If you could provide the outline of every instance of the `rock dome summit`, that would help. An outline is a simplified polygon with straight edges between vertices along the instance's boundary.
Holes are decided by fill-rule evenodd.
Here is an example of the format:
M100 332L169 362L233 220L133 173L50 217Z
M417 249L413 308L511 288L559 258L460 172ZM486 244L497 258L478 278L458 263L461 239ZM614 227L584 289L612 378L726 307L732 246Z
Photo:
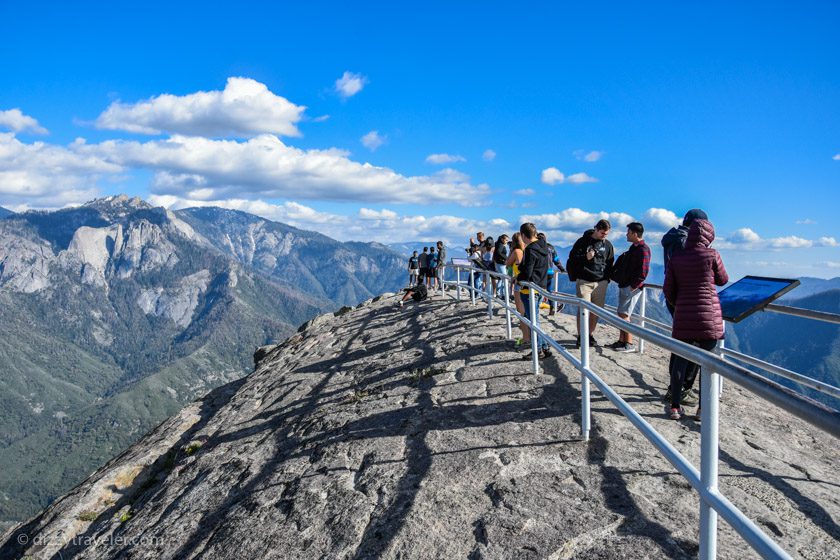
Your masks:
M0 558L171 559L204 558L694 558L698 552L698 497L686 481L608 401L594 391L591 441L579 441L579 372L558 358L546 360L538 376L505 339L504 322L488 318L485 309L438 296L398 311L387 295L313 319L282 343L259 351L253 374L218 388L184 408L34 518L11 529L0 540ZM721 402L720 489L795 558L840 558L840 486L836 440L728 382ZM652 346L645 355L592 351L592 366L687 458L699 463L699 425L690 420L675 423L663 417L661 399L667 388L668 353ZM720 558L753 558L750 547L721 519L718 552ZM560 314L545 320L560 342L574 340L574 317ZM614 329L604 327L598 337L615 337Z

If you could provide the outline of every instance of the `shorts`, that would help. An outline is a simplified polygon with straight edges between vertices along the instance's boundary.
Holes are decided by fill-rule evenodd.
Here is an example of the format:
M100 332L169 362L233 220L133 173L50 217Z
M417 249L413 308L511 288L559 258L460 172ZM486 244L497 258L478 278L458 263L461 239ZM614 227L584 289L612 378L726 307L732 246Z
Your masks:
M419 275L419 269L409 269L410 276L411 275L415 276Z
M593 282L581 280L576 280L576 295L581 298L594 304L600 307L604 307L608 283L608 280L604 280L597 282Z
M428 276L428 270L430 270L426 267L422 267L419 269L419 273L420 277L424 278Z
M427 268L426 277L429 278L435 278L437 269L435 268Z
M637 303L640 299L642 294L643 288L641 288L634 290L629 286L619 288L619 294L617 310L617 314L631 316Z

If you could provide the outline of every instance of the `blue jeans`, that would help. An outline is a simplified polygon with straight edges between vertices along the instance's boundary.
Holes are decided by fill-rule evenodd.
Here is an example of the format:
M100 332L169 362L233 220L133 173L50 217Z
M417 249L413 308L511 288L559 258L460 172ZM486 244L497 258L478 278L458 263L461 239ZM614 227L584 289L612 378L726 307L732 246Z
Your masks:
M538 294L533 294L537 301L537 310L536 315L532 320L531 316L530 300L532 294L521 293L520 291L520 295L525 311L525 316L528 320L533 321L534 325L538 327L539 325L539 304L542 297ZM539 335L532 328L531 333L532 337L536 336L538 350L548 349L548 344L543 336Z

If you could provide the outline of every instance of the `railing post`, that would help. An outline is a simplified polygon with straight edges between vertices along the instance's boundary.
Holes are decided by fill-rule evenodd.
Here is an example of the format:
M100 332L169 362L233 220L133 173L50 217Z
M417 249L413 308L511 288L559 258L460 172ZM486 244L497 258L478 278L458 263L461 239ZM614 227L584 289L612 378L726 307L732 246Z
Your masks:
M503 280L504 296L505 309L506 325L506 334L508 340L512 339L512 327L509 296L510 298L509 287L509 281L506 275Z
M554 275L553 288L553 292L556 293L559 291L559 274L557 270L555 270ZM558 302L556 301L552 301L553 310L556 314L558 307Z
M537 313L539 313L539 307L537 301L538 295L533 288L529 288L529 299L530 321L531 323L530 330L532 357L532 362L534 374L539 374L538 352L538 348L536 327L537 323Z
M456 297L457 301L461 301L461 270L459 266L457 269L456 267Z
M579 308L579 326L581 361L581 439L588 442L589 438L591 420L590 403L590 381L584 371L590 367L589 346L589 310L581 305Z
M726 358L723 352L725 345L725 339L720 339L717 348L716 346L715 352L721 359L725 360ZM722 375L718 375L718 380L719 385L718 389L719 393L718 395L719 399L722 396L724 384L724 379Z
M701 371L701 465L700 474L702 483L709 492L716 493L718 489L719 435L719 374L714 371ZM700 503L700 548L699 559L704 560L715 560L717 544L717 512L701 498Z
M475 281L475 270L471 268L470 271L470 284L469 289L471 296L471 302L474 306L476 302L476 297L475 293L476 291L475 284L474 279Z
M646 317L647 289L644 285L643 285L641 289L642 291L641 295L640 308L640 326L645 329L646 323L645 319ZM643 338L639 338L638 353L643 354L645 347L645 341Z
M489 273L485 271L484 275L485 287L485 292L488 302L488 317L492 319L493 315L493 294L491 294L491 283Z

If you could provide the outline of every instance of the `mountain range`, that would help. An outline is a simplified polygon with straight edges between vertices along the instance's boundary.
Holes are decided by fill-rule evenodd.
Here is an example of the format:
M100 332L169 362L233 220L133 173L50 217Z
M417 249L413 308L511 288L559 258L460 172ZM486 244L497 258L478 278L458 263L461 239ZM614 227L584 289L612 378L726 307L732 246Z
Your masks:
M404 280L400 255L378 244L346 243L243 213L215 208L191 209L173 212L124 196L96 200L80 207L56 211L13 214L0 221L0 353L3 357L0 385L0 522L19 520L42 507L197 396L250 372L254 347L287 337L298 325L320 313L360 302L379 292L400 289Z
M15 213L5 208L1 207L0 208L0 219L2 219Z

